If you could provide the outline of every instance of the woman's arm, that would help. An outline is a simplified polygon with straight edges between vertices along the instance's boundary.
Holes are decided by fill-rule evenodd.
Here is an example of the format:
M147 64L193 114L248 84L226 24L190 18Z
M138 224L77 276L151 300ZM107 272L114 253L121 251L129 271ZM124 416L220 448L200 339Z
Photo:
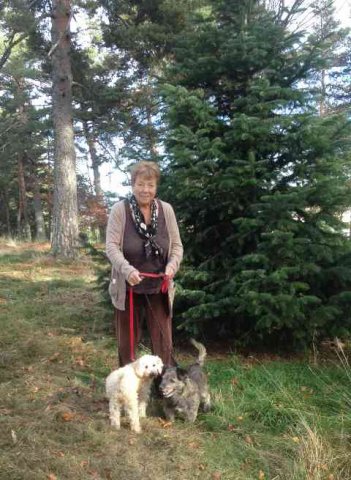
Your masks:
M112 208L108 220L106 236L106 254L115 270L122 275L127 280L131 274L136 270L125 258L122 251L122 246L125 223L125 207L123 202L117 202Z

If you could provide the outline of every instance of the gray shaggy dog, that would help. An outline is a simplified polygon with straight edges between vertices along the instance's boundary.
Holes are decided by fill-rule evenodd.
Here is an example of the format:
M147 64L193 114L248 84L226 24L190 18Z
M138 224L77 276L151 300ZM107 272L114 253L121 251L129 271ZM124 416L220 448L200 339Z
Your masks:
M165 368L159 388L163 397L163 407L165 415L167 419L173 421L176 415L190 422L195 422L200 406L204 412L210 411L211 405L210 395L208 386L207 377L202 368L206 355L206 349L202 344L191 338L191 342L198 351L198 357L195 363L186 368L174 367Z

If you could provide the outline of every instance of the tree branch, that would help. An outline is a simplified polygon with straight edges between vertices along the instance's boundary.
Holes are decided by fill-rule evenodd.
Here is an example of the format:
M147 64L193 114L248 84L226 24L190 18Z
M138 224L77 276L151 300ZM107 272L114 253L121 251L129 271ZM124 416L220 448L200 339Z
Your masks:
M9 58L11 53L12 49L21 42L28 36L28 33L24 33L21 35L16 39L15 40L16 32L13 32L9 38L9 42L5 49L5 50L0 59L0 69L3 67Z

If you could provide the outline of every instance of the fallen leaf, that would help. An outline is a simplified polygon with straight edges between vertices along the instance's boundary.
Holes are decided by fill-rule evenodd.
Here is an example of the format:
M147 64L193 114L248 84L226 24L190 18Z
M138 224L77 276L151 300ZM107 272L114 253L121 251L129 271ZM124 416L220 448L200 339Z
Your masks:
M244 438L244 441L249 444L252 445L253 445L254 442L253 441L252 437L248 435L247 434Z
M204 464L199 464L198 468L200 469L198 470L204 471L206 467L205 466Z
M76 414L72 412L65 412L63 413L62 413L61 417L63 421L68 422L72 421L76 416Z
M52 473L50 473L47 478L49 479L47 480L57 480L57 476Z
M171 427L173 423L170 421L163 419L160 417L158 417L158 420L159 422L163 428L167 428Z
M212 473L212 480L220 480L221 478L221 472L217 471L216 471Z
M79 357L76 359L75 360L75 364L76 364L83 367L84 365L85 367L85 360L84 362L83 358Z
M263 480L265 479L265 475L263 471L261 469L259 472L258 478L259 480Z
M90 463L86 460L84 460L80 462L80 467L84 468L85 467Z
M53 452L54 455L61 458L65 457L65 456L64 452L60 451L55 451L57 452Z
M61 355L59 354L61 353L58 352L54 353L50 358L49 356L49 361L53 362L58 360L58 357Z
M162 428L168 428L172 426L172 422L170 421L165 422L162 426L164 427Z
M112 471L109 469L104 469L105 476L106 480L112 480Z
M228 424L227 429L229 431L233 431L237 430L237 427L233 424Z
M195 449L199 448L200 444L199 446L199 442L193 441L192 443L191 441L188 445L191 449Z

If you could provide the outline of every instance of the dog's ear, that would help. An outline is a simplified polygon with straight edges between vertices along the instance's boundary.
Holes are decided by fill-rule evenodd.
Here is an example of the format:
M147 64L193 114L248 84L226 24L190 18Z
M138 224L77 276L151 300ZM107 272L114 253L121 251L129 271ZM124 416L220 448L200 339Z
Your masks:
M135 373L138 377L143 377L144 373L144 367L142 357L138 359L133 363L133 366Z
M184 381L188 376L187 371L183 368L177 367L176 370L178 379L182 381Z

